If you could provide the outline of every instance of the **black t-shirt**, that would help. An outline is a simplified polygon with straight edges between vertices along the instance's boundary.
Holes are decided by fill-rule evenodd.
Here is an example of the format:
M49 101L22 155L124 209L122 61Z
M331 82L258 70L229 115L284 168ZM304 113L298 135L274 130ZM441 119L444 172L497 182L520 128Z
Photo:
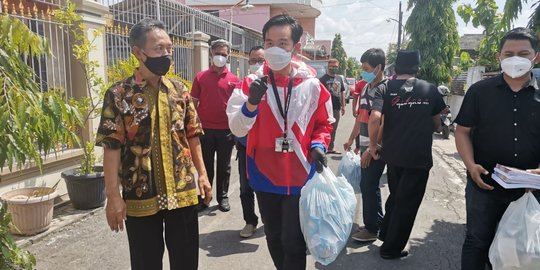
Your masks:
M513 92L506 82L502 74L476 83L468 89L458 115L455 121L459 125L472 128L471 137L475 162L481 165L491 173L497 163L522 169L538 168L540 164L540 102L534 100L535 89L539 86L537 80L533 78L529 85L517 92ZM502 188L491 179L491 175L481 176L488 185L493 185L497 188Z
M342 106L341 101L341 93L345 92L345 83L342 76L337 75L335 76L331 76L327 74L325 74L319 79L320 81L326 88L330 93L332 98L332 103L334 111L335 110L340 110Z
M390 165L409 168L424 169L428 169L433 166L432 155L432 136L434 129L433 116L438 115L446 106L441 96L434 85L422 80L413 78L408 80L392 80L388 81L382 112L384 116L383 145L382 156L385 162Z

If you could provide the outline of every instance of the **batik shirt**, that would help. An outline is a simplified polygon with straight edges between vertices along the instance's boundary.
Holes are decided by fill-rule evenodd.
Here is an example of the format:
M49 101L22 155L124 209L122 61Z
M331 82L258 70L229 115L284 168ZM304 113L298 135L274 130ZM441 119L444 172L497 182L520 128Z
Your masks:
M96 145L112 149L121 149L121 163L119 171L122 187L122 194L127 206L127 215L137 217L153 215L161 210L171 210L194 205L198 202L195 180L196 171L192 162L188 139L202 135L203 131L187 87L181 83L162 77L159 89L155 89L146 83L136 72L133 76L112 86L105 94L101 119L96 140Z

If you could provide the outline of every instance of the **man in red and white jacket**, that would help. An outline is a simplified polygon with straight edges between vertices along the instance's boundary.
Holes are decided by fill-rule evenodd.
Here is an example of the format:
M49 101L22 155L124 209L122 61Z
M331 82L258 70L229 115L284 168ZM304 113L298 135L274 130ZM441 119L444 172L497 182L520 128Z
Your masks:
M315 76L313 70L301 61L293 59L293 55L300 50L300 40L303 30L295 19L287 15L279 15L270 19L263 28L263 33L266 63L256 74L252 74L245 78L239 89L235 89L228 103L227 112L230 128L234 135L241 137L248 135L247 148L247 168L250 184L256 193L267 239L268 246L274 263L277 269L306 269L306 247L300 227L299 216L299 206L300 190L316 171L321 171L326 164L325 153L329 142L333 119L330 95Z

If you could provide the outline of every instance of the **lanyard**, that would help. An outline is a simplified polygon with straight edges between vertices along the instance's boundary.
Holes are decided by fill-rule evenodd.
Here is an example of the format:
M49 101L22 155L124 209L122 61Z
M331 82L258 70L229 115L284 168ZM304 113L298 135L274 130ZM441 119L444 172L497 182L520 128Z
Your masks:
M284 130L283 137L286 138L287 136L288 125L287 116L289 109L291 98L293 83L293 75L292 77L293 72L292 69L290 74L289 79L288 87L285 99L285 104L284 108L283 108L277 89L273 72L269 69L269 75L273 90L277 105L279 109L279 111L284 120Z

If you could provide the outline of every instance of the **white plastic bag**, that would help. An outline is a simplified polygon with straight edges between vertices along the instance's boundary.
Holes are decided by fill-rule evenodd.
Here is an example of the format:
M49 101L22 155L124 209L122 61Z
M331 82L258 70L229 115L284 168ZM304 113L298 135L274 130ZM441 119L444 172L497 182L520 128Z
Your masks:
M536 270L540 269L540 205L534 196L531 192L527 192L519 199L511 203L508 207L500 221L494 240L489 251L489 257L494 270L525 269Z
M360 156L351 151L348 151L343 155L338 167L337 176L341 175L346 178L353 188L355 193L360 193L361 169Z
M299 215L301 228L308 248L312 256L321 264L326 265L334 261L345 246L348 240L353 224L356 208L356 198L353 189L344 177L336 177L329 168L325 167L321 174L315 173L314 177L302 188L299 204Z

